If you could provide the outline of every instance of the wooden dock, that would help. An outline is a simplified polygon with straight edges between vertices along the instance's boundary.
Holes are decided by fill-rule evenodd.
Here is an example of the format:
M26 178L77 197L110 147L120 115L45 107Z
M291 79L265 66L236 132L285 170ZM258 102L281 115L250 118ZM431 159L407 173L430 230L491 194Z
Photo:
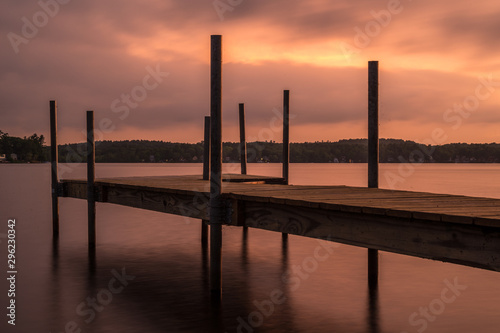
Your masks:
M378 61L369 61L368 69L368 187L326 186L305 186L289 185L289 139L290 90L283 90L283 160L282 177L266 177L246 175L245 104L239 103L241 175L222 175L222 35L211 36L210 117L205 117L204 135L203 176L174 176L95 179L94 111L87 111L87 180L59 180L57 146L57 102L50 101L51 139L53 236L56 241L59 236L59 197L86 199L88 203L88 241L90 254L95 254L96 236L95 202L103 202L179 215L202 220L202 244L207 246L210 233L210 289L213 302L220 302L222 261L222 225L230 225L264 229L282 233L282 241L286 242L288 234L328 240L368 248L368 279L370 290L378 285L378 250L455 263L500 272L500 199L478 198L452 195L378 189L379 172Z
M245 175L224 175L222 191L225 224L242 226L328 240L352 245L493 270L500 271L500 199L495 199L370 188L339 186L305 186L270 184L280 182L281 178L264 177ZM97 179L95 183L97 201L116 204L207 220L209 216L210 183L199 176L140 177ZM85 180L62 180L62 196L83 199L87 199L87 184Z

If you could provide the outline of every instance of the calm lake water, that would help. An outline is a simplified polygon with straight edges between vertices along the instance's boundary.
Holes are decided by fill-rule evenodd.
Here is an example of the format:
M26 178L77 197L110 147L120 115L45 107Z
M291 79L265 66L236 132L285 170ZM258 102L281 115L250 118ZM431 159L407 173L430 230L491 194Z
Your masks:
M500 332L500 273L382 252L380 260L380 281L378 292L370 294L367 284L367 249L291 236L286 247L282 245L280 234L251 228L245 241L240 227L225 227L223 231L223 299L220 311L211 311L208 300L207 257L200 243L200 221L108 204L97 204L97 254L94 261L87 256L86 201L64 198L60 200L60 243L55 249L51 244L50 165L5 165L0 165L0 248L3 276L7 276L7 221L16 219L16 261L18 273L16 284L16 327L7 324L8 287L6 277L0 284L1 332L155 332L450 332ZM500 165L453 164L447 165L426 164L408 168L395 164L381 164L380 187L500 198ZM366 186L367 166L360 164L291 164L291 184L324 184ZM201 174L202 166L197 164L97 164L97 177L194 174ZM249 173L279 176L281 165L249 164ZM70 165L62 178L84 178L85 165ZM292 272L299 265L308 269L299 275ZM226 165L228 171L239 171L236 165Z

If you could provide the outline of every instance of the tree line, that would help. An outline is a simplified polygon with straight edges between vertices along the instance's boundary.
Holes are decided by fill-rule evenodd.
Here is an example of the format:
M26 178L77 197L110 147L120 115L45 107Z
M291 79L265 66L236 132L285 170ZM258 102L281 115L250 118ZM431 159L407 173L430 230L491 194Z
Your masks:
M415 142L395 139L380 139L380 163L500 163L500 144L476 144L458 143L435 146L420 144ZM179 143L156 141L134 140L136 141L100 141L96 143L96 162L116 163L151 162L186 163L198 163L203 161L203 142L195 143ZM367 163L367 139L349 139L335 142L316 142L290 143L290 163ZM282 150L282 144L272 141L265 142L253 142L247 143L247 159L249 163L263 162L276 163L281 162ZM86 162L85 143L64 145L59 147L60 162ZM239 142L225 142L223 146L223 162L239 162L240 158Z
M485 144L478 144L456 143L436 146L426 145L407 140L393 139L381 139L379 144L380 158L380 163L500 163L500 144L495 143ZM139 140L128 140L124 141L96 141L96 163L153 163L157 162L176 163L198 163L203 161L203 142L193 143L179 143L159 141ZM332 142L328 141L297 143L290 143L290 163L367 163L367 139L349 139ZM18 161L31 162L50 161L50 147L44 146L44 137L34 134L29 137L20 138L12 137L0 130L0 154L5 154L7 160L12 160L11 154L16 154ZM273 141L251 142L247 144L247 158L249 163L262 162L276 163L281 162L282 150L282 144ZM77 162L86 162L86 143L81 143L59 145L59 162L68 163ZM238 162L240 157L239 142L225 142L223 146L223 156L224 162Z
M47 160L46 150L44 146L44 141L45 139L43 135L38 136L36 133L28 137L21 138L10 136L6 133L0 130L0 155L4 155L5 160L11 162L19 161L20 162L42 162Z

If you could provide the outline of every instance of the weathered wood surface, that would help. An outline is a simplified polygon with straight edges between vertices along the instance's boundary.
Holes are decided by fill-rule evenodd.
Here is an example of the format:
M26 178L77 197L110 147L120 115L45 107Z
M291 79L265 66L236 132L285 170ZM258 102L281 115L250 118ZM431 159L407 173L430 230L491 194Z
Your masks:
M224 175L222 188L226 211L226 223L282 232L309 237L325 239L358 246L451 262L500 271L500 199L496 199L370 188L338 186L296 186L265 184L264 182L277 180L271 177L243 175ZM201 176L162 176L100 179L96 180L96 197L98 201L118 204L202 219L209 219L208 206L210 192L209 181L203 181ZM82 180L63 180L63 196L86 199L86 182Z
M491 228L472 225L458 224L417 219L404 219L393 217L333 211L329 210L304 207L295 207L288 205L253 202L247 202L242 207L245 218L244 222L246 226L316 238L326 239L342 243L414 256L444 261L492 270L500 271L500 233L498 228Z
M341 186L296 186L265 184L265 182L279 182L283 178L247 175L232 174L223 176L223 184L224 198L232 200L239 200L247 202L263 202L354 213L381 215L404 218L413 218L434 221L438 221L500 227L500 199L495 199L431 193ZM202 181L202 176L154 176L150 177L135 177L100 179L95 181L99 191L98 200L106 202L110 199L110 190L121 192L127 190L156 193L160 195L168 193L199 198L208 197L210 190L208 181ZM63 180L64 196L86 199L86 180ZM107 194L108 198L102 198Z

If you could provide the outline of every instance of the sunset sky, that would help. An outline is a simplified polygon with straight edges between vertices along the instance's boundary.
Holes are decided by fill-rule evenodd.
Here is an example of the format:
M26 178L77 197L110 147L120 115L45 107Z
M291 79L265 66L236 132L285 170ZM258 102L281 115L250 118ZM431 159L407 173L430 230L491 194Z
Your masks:
M49 100L56 99L59 105L59 124L60 143L84 141L85 110L95 110L96 126L104 130L96 138L105 140L144 139L184 142L198 142L202 140L203 117L209 114L209 62L210 34L223 34L223 140L237 142L237 103L246 103L247 140L281 140L279 125L283 89L290 89L292 115L290 137L292 142L331 140L367 137L367 61L380 60L380 136L439 144L453 142L500 142L500 2L487 0L400 1L348 0L231 0L209 1L203 0L83 1L53 0L29 1L3 0L1 8L0 130L15 136L49 133Z

